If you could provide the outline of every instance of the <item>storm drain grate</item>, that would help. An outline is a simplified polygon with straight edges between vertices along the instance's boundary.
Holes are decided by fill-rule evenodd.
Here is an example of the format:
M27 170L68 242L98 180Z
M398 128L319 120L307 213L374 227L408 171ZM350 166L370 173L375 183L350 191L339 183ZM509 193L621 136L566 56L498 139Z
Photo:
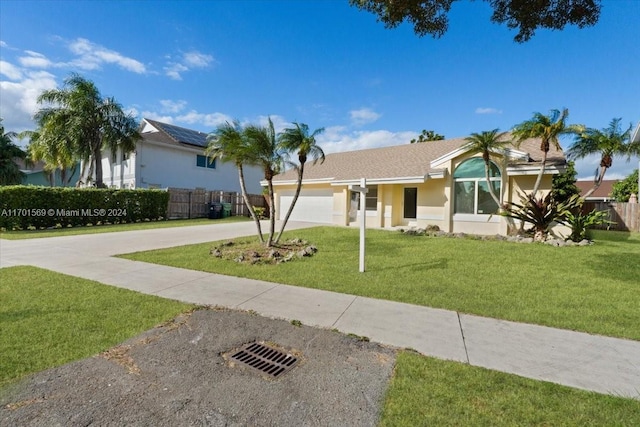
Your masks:
M299 362L297 357L261 343L254 342L244 346L231 356L231 360L257 370L273 378L277 378L295 366Z

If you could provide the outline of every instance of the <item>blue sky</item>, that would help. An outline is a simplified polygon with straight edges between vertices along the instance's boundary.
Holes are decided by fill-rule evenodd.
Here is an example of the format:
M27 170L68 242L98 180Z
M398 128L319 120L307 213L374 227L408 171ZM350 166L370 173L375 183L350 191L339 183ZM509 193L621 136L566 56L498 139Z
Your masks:
M349 6L348 0L230 1L58 1L1 0L0 5L0 112L6 130L34 129L31 117L37 108L35 99L42 90L59 87L71 71L93 80L104 96L113 96L127 110L137 115L207 132L229 119L262 123L270 115L279 129L294 121L307 123L311 129L326 128L319 141L326 153L407 143L425 128L452 138L495 128L508 130L534 113L569 107L569 122L604 129L613 118L621 117L626 126L640 122L640 58L637 20L640 15L640 0L604 0L600 22L594 27L580 30L571 26L562 31L539 31L529 43L514 43L515 32L490 22L491 8L484 2L455 2L451 10L449 30L441 39L417 38L408 24L389 31L370 14ZM616 159L606 178L622 178L638 165L638 160ZM600 159L590 158L577 163L579 178L591 178Z

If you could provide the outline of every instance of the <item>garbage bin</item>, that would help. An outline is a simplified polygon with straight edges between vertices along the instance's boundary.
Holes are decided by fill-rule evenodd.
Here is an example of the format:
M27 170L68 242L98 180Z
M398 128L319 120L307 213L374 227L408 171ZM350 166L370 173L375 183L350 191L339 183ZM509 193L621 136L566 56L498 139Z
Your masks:
M231 203L222 203L222 218L227 218L231 216L231 211L232 207Z
M209 207L208 218L211 219L218 219L222 218L222 214L223 208L222 204L217 202L211 202L213 203L209 203Z

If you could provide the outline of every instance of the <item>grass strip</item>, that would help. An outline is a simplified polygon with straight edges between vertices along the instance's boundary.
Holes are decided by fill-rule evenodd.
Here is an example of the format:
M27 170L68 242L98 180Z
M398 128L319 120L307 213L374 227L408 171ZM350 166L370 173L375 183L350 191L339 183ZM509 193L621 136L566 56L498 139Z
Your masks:
M189 310L192 306L178 302L114 287L34 267L19 266L0 269L0 355L0 387L29 374L96 354Z
M154 221L134 223L86 226L56 229L36 230L4 231L0 233L0 239L14 240L25 239L54 237L75 235L92 234L152 229L216 224L220 223L237 222L245 222L251 219L241 216L233 216L227 218L212 220L207 218L187 219L182 219L159 221Z
M408 427L434 425L439 426L600 426L640 426L640 401L588 392L551 383L528 379L513 375L471 366L465 364L425 357L405 350L398 355L394 375L386 394L380 426Z

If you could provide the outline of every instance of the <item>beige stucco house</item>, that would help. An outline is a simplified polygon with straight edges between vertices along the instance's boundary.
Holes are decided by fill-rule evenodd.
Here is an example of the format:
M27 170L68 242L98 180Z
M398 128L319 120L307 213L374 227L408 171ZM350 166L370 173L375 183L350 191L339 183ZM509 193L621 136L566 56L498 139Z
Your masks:
M301 193L290 219L348 226L359 224L359 194L350 190L350 186L359 185L361 178L366 178L368 191L365 201L368 227L387 228L406 226L424 227L435 224L443 231L482 234L508 234L508 219L492 213L497 212L497 206L489 194L484 171L484 163L480 154L469 153L464 138L453 139L331 154L327 155L324 163L307 164ZM518 191L529 191L533 188L541 164L540 141L532 139L492 154L492 183L502 202L519 202ZM296 171L290 170L275 177L274 184L277 219L283 219L292 201L296 186ZM546 172L539 190L547 192L551 189L552 175L563 171L566 163L564 152L553 149L548 154Z

